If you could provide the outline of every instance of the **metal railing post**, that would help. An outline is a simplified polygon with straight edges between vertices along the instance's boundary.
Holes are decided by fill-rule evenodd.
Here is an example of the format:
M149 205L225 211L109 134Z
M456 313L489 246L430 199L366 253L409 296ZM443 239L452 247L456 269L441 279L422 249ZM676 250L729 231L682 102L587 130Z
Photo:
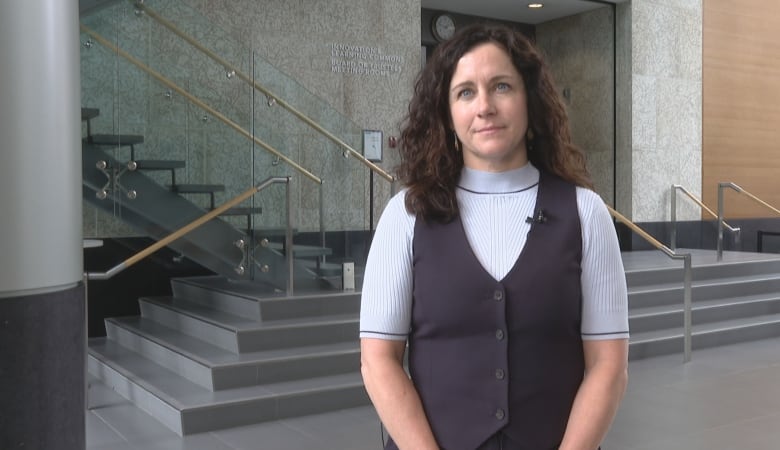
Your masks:
M642 237L657 249L661 251L672 259L678 260L682 259L684 263L684 296L683 300L684 304L684 362L688 362L691 358L692 326L692 255L689 253L679 254L671 250L634 223L608 205L606 206L612 216L629 227L633 231Z
M717 261L722 261L723 245L723 231L724 209L724 204L723 191L724 183L718 183L718 193L717 222Z
M676 203L676 196L678 185L672 185L671 190L671 197L670 201L671 207L671 232L670 245L672 250L676 250L677 236L677 231L676 210L677 212Z
M324 205L324 183L319 185L319 225L320 243L320 247L325 248L326 244L325 228ZM320 263L324 263L326 259L325 255L320 255L319 259Z
M294 273L293 254L294 252L292 234L292 219L291 200L290 177L287 177L285 203L286 201L286 224L285 237L286 259L288 269L287 290L287 296L291 296L294 291Z
M691 362L692 342L692 259L691 254L685 254L684 257L684 362Z
M89 327L88 294L88 283L89 277L86 271L83 273L84 293L84 353L84 397L85 411L89 411L89 373L88 369L89 353L88 351L89 347L89 335L88 331Z

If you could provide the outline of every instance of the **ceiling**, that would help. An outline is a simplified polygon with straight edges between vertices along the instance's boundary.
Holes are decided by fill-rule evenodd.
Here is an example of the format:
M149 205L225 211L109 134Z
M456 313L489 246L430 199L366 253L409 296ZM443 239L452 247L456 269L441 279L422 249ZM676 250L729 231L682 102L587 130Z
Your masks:
M537 24L552 20L574 15L616 3L621 3L628 0L600 0L594 1L580 0L451 0L421 0L421 7L428 9L439 10L462 14L510 21L529 24ZM545 4L542 8L531 9L526 6L534 1Z

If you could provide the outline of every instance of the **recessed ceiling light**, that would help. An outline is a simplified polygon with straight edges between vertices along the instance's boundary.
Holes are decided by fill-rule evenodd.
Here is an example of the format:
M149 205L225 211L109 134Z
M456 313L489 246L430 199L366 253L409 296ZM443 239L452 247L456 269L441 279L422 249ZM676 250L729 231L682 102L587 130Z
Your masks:
M528 5L527 4L528 8L536 9L541 8L545 5L542 3L530 3Z

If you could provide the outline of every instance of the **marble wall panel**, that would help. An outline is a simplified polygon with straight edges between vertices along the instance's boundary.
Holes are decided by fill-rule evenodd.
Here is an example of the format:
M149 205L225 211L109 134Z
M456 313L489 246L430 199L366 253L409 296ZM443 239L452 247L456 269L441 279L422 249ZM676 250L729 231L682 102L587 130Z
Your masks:
M673 184L682 184L697 197L701 198L701 123L702 117L701 70L702 64L701 1L679 0L647 1L631 2L632 45L632 195L631 218L635 221L657 221L668 220L670 213L670 189ZM678 220L694 220L700 217L699 209L686 202L679 202Z
M625 215L631 215L631 206L633 186L631 181L632 167L632 98L631 13L630 3L626 2L616 5L616 103L616 133L615 176L616 196L614 205L617 210Z
M584 150L597 192L610 204L614 202L615 109L615 75L614 63L615 59L614 24L615 16L611 7L604 7L582 14L541 24L536 29L537 43L545 54L561 93L565 93L565 99L570 119L573 142Z

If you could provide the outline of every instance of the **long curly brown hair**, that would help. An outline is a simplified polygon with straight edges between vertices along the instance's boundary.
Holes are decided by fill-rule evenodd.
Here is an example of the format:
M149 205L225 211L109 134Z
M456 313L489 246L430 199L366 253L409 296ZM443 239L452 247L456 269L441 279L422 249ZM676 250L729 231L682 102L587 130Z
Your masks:
M591 178L586 168L584 152L572 143L567 112L554 84L553 79L540 53L524 35L504 25L474 24L460 30L450 39L439 45L417 78L408 113L401 127L401 162L396 171L400 179L407 187L406 210L427 219L448 222L458 215L455 191L463 165L463 155L456 150L456 137L452 128L448 95L453 74L461 57L478 45L489 42L497 44L508 53L514 66L522 77L526 91L529 134L533 138L527 141L528 159L536 167L554 174L578 186L592 188Z

